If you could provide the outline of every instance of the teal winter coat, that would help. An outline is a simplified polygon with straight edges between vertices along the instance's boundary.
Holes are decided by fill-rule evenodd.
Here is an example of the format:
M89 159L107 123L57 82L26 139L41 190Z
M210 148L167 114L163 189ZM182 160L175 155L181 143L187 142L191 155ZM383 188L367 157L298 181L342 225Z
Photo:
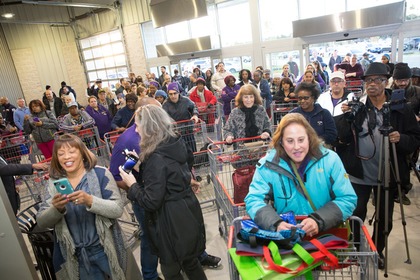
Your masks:
M266 230L275 231L277 226L282 220L278 215L292 210L296 215L308 215L318 223L319 231L324 231L337 225L351 216L357 204L357 197L342 163L338 155L334 152L320 146L321 154L318 158L312 158L307 166L302 179L308 192L317 210L314 212L309 202L305 197L295 175L285 160L281 159L277 160L275 148L259 161L245 201L247 211L256 224Z

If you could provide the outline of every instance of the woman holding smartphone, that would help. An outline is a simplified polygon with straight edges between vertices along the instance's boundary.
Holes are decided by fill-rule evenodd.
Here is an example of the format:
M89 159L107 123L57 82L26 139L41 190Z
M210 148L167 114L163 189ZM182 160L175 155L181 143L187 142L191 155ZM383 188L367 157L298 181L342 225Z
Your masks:
M133 174L127 174L120 166L120 175L129 188L127 195L129 199L145 209L146 231L152 254L159 256L161 265L161 270L165 279L183 279L180 273L181 269L186 273L189 279L200 280L207 279L198 258L205 251L205 232L202 212L198 201L191 187L190 165L193 161L193 154L180 136L174 132L173 121L161 106L147 105L138 109L135 114L136 130L141 137L139 158L141 162L137 182Z
M141 275L131 252L127 248L126 241L116 219L122 215L123 205L118 188L110 172L105 168L96 166L97 160L77 136L66 134L61 136L55 141L51 160L49 184L45 191L44 199L37 215L38 225L42 228L54 227L54 247L53 264L58 279L105 279L104 273L114 279L138 279Z

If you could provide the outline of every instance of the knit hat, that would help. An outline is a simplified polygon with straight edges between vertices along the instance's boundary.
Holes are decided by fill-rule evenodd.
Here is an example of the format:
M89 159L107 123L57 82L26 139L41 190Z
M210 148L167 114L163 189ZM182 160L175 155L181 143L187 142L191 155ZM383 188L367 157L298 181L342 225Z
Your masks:
M281 78L281 73L277 73L279 72L273 74L273 78Z
M46 85L46 90L50 89L52 87L50 85Z
M173 83L169 83L167 87L168 94L171 90L178 92L178 93L180 92L178 87L178 83L174 82Z
M132 102L137 103L138 99L137 95L133 93L130 93L126 95L125 100L126 98L126 103L130 102L128 101L134 101Z
M417 67L413 67L415 68L412 68L412 77L420 77L420 68Z
M158 96L162 96L166 99L167 98L167 94L162 90L157 90L155 94L155 98Z
M229 75L225 77L224 80L225 85L228 85L228 83L231 77L232 78L233 78L236 83L236 79L233 75Z
M98 92L98 93L105 92L105 89L100 89Z
M64 81L61 82L61 87L62 87L66 86L66 82Z
M330 79L330 81L335 78L340 78L341 80L345 80L345 77L343 72L339 71L334 71L336 72L331 73L329 81Z
M148 84L151 85L153 85L157 88L159 88L159 86L157 82L156 81L152 81Z
M202 78L198 78L196 81L196 84L200 83L199 82L203 84L205 86L206 85L206 81Z
M370 64L369 64L365 72L365 75L361 76L361 79L364 79L369 76L380 75L387 76L385 77L389 78L393 75L388 74L387 67L385 64L378 62L374 62Z
M390 55L388 54L383 54L382 57L386 57L388 60L389 62L390 58Z
M397 63L394 68L393 77L394 80L403 79L407 79L411 78L412 74L411 75L411 70L408 65L407 63Z

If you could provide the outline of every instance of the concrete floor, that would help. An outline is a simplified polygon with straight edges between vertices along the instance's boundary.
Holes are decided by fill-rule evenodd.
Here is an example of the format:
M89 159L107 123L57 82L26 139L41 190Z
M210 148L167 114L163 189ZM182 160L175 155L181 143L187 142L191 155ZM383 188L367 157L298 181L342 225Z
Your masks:
M404 206L404 210L407 224L407 231L410 253L412 264L410 265L403 263L407 260L399 204L395 204L394 221L394 227L389 239L389 252L388 263L389 267L388 271L389 277L385 278L383 270L379 270L379 275L378 279L407 279L415 280L420 279L419 273L420 271L420 246L419 227L420 218L419 214L420 206L420 184L414 174L412 174L411 182L415 185L408 195L412 203L410 206ZM214 280L229 279L229 269L227 257L227 245L226 241L219 233L219 224L216 206L211 206L203 210L203 213L206 227L207 241L207 252L212 255L218 256L222 258L222 265L216 269L204 269L209 280ZM134 249L134 255L140 267L140 253L139 240L133 244ZM128 225L127 225L122 225L128 237L136 228ZM374 210L373 206L369 202L368 217L370 218ZM32 249L24 234L30 252L33 258ZM372 226L367 225L368 230L372 233ZM26 205L32 204L28 202L21 206L23 210ZM129 215L126 214L125 219L129 219ZM343 275L338 278L342 280Z

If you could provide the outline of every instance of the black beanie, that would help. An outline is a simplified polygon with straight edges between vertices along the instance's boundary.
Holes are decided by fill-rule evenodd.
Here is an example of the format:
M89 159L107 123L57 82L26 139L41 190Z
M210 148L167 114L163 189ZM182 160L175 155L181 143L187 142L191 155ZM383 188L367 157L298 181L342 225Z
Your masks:
M50 85L46 85L46 90L50 89L52 87Z
M407 63L396 63L395 66L393 74L393 78L394 80L403 79L407 79L411 78L411 69L409 68Z

